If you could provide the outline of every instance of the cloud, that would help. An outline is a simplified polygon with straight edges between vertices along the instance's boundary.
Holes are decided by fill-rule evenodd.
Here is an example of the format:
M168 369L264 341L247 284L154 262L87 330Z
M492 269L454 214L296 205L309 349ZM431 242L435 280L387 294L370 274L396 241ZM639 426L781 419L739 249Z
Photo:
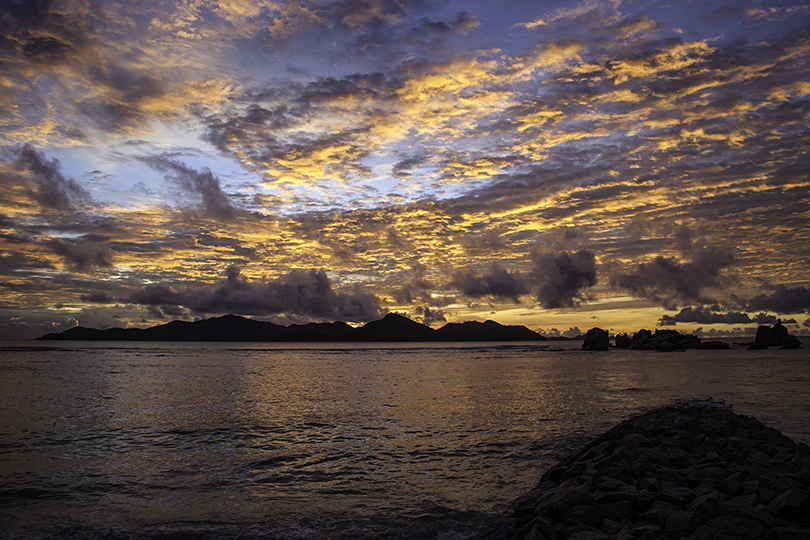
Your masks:
M487 230L483 232L465 236L460 240L466 251L472 254L480 255L484 254L491 255L507 248L506 244L496 230Z
M674 325L680 322L707 324L746 324L752 322L752 318L745 313L739 312L716 313L706 308L699 307L695 308L691 307L686 307L681 309L679 313L673 316L663 315L659 321L659 325L665 326L670 325Z
M749 311L760 310L773 311L779 313L793 313L810 312L810 289L803 286L791 288L782 285L778 285L771 294L762 294L754 296L748 301L747 308Z
M1 166L0 211L14 222L1 231L6 253L0 262L21 288L68 278L70 269L92 269L105 280L102 286L83 281L68 292L53 293L53 302L98 301L127 295L112 288L123 283L172 283L162 293L179 295L182 304L151 304L154 317L206 305L184 295L192 289L171 280L204 280L224 264L240 264L247 275L279 275L291 268L322 268L384 287L385 294L408 306L438 306L439 272L461 272L463 289L509 303L532 293L546 306L575 305L596 281L596 265L565 282L574 269L547 256L552 271L538 271L526 254L533 244L572 258L579 248L599 254L600 274L617 267L633 294L679 307L705 305L732 268L720 258L720 271L699 259L699 241L734 247L740 298L767 304L773 294L747 290L758 279L788 276L805 286L807 182L808 30L784 8L757 19L755 35L743 36L739 26L717 27L723 36L706 33L700 14L716 9L696 6L693 28L673 29L653 19L659 11L617 2L581 2L556 11L537 4L526 9L504 4L496 17L473 16L443 5L397 0L279 3L268 1L109 3L39 1L0 4L0 47L6 60L0 107L5 141L34 141L35 148L60 148L64 167L34 151L37 174L16 155ZM156 196L123 195L120 183L132 182L131 153L165 152L160 169L186 215L168 213ZM106 218L122 223L104 242L84 236ZM103 209L87 204L90 185L113 203ZM204 154L212 172L177 157ZM409 275L399 270L416 259L430 271ZM551 232L566 227L582 233L580 237L554 239ZM188 216L196 213L207 218L204 233ZM242 166L238 186L225 173ZM212 295L219 282L192 288ZM507 29L519 20L535 22L516 31ZM249 207L256 219L233 219ZM29 173L10 173L15 161ZM490 270L495 260L505 275ZM206 83L213 72L222 79Z
M760 313L753 317L753 321L760 325L772 325L776 323L778 318L774 315L764 313Z
M431 326L438 323L447 323L446 317L448 313L443 310L424 306L419 306L414 309L414 312L421 318L424 325Z
M491 297L505 299L510 299L517 303L520 296L527 292L526 286L522 277L517 272L513 273L500 266L496 261L490 265L489 273L479 276L471 269L455 272L449 285L458 289L466 296L474 298Z
M80 300L83 302L99 304L111 304L117 301L115 297L110 295L103 291L95 290L85 294L80 295Z
M239 210L235 207L221 188L219 180L207 167L198 171L178 161L161 156L148 159L147 163L157 170L168 173L165 179L181 191L181 198L191 198L194 202L194 206L208 216L223 219L231 218L238 214Z
M61 171L61 164L56 158L48 160L46 156L29 145L25 145L19 149L17 163L18 167L29 171L37 188L31 195L42 207L58 211L67 212L73 211L75 207L91 199L89 192L73 179L65 176Z
M579 327L569 327L569 329L561 332L558 328L552 328L545 330L541 329L537 332L545 337L550 338L557 338L561 337L568 338L575 338L583 334Z
M312 269L308 272L296 269L275 280L264 282L252 282L242 277L240 267L232 266L227 269L225 279L213 286L171 288L166 285L149 285L129 294L123 301L146 306L159 306L165 313L167 308L186 308L196 313L224 313L258 315L291 314L323 320L367 321L379 318L383 313L379 298L358 288L346 293L333 290L331 281L324 271Z
M534 252L533 257L534 266L531 273L531 279L536 288L536 298L545 309L552 309L575 306L582 295L582 290L597 284L596 262L594 254L587 250L581 250L572 254L567 252L551 253L544 253Z
M443 21L435 21L423 19L420 24L412 29L407 36L408 41L415 40L440 39L458 33L465 33L481 26L479 21L471 14L467 12L459 12L455 20L450 22L449 24Z
M113 263L111 254L108 247L89 240L73 240L56 238L45 241L45 245L54 253L64 258L65 260L72 269L79 272L87 272L97 268L106 268L111 267Z
M427 302L433 302L430 292L434 286L425 279L428 270L427 266L416 261L411 267L410 273L412 277L411 280L398 289L393 292L394 299L398 302L406 304L411 304L418 301ZM399 240L395 238L395 243L399 245Z
M711 299L703 297L703 290L707 288L719 288L723 285L722 271L733 264L734 258L730 252L721 249L705 248L695 254L693 261L684 263L659 255L652 262L640 264L635 270L613 276L612 283L616 286L628 290L635 295L661 303L666 309L677 309L678 304L695 302L712 303Z
M64 317L61 321L54 323L28 322L23 318L19 317L15 317L5 321L0 321L0 341L7 340L30 340L49 333L58 333L69 329L78 326L78 321L72 317Z

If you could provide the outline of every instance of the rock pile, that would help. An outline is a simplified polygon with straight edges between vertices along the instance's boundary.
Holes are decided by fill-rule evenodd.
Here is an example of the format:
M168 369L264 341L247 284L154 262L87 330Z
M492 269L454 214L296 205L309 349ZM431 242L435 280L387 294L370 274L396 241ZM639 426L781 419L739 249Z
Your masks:
M799 349L801 344L798 338L788 334L787 328L781 324L781 320L777 320L776 324L771 327L764 325L759 326L756 333L755 340L749 347L749 349L766 349L772 346L788 349Z
M636 350L655 350L664 352L689 349L726 349L730 348L728 343L717 341L702 342L697 336L689 334L682 334L674 330L656 330L654 334L646 329L641 329L630 338L626 333L616 335L614 339L616 348L628 348Z
M658 409L624 421L545 473L537 487L514 502L508 512L496 519L478 535L478 540L604 540L682 538L693 540L758 539L810 539L810 446L794 443L791 439L751 418L736 414L716 402L690 402L677 406Z

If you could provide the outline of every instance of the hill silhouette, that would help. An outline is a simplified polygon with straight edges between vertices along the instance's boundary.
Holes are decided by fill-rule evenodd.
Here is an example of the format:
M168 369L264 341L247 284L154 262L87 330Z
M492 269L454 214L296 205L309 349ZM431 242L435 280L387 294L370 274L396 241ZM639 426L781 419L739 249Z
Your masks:
M506 326L491 320L487 320L483 323L476 321L469 321L462 323L448 323L437 331L447 341L525 341L544 340L545 338L523 326L512 325Z
M436 330L395 313L389 313L381 320L369 322L365 325L354 330L344 337L344 341L361 342L420 342L443 341L442 337Z
M344 322L318 323L284 326L233 315L227 315L193 322L175 321L145 329L114 328L102 330L78 326L59 333L52 333L36 339L40 340L94 340L117 341L199 341L304 342L417 342L454 341L537 341L545 338L523 326L505 326L493 321L479 322L449 323L437 331L396 313L389 313L383 319L370 322L361 327L354 328Z

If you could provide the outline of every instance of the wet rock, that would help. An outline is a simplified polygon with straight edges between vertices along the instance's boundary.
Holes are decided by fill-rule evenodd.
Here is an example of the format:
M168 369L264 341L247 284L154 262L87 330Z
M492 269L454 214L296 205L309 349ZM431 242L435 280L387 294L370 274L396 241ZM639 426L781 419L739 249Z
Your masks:
M810 447L795 443L777 431L714 402L690 402L674 407L657 409L622 422L546 472L535 490L516 500L509 511L495 519L477 538L486 540L554 540L687 538L692 540L760 538L810 540Z
M810 517L810 496L807 490L795 487L779 495L770 502L769 507L775 517L793 520L808 520Z

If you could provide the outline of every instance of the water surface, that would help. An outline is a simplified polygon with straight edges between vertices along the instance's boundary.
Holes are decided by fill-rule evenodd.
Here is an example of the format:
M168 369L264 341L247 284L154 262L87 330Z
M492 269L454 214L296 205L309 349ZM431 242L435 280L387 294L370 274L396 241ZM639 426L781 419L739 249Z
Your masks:
M5 536L164 538L187 536L265 538L467 538L485 517L533 486L546 468L630 414L687 398L712 396L732 404L735 411L754 416L799 441L810 442L810 356L805 350L649 352L612 350L601 353L581 352L578 343L381 345L198 343L50 342L44 347L28 342L0 346L0 525Z

